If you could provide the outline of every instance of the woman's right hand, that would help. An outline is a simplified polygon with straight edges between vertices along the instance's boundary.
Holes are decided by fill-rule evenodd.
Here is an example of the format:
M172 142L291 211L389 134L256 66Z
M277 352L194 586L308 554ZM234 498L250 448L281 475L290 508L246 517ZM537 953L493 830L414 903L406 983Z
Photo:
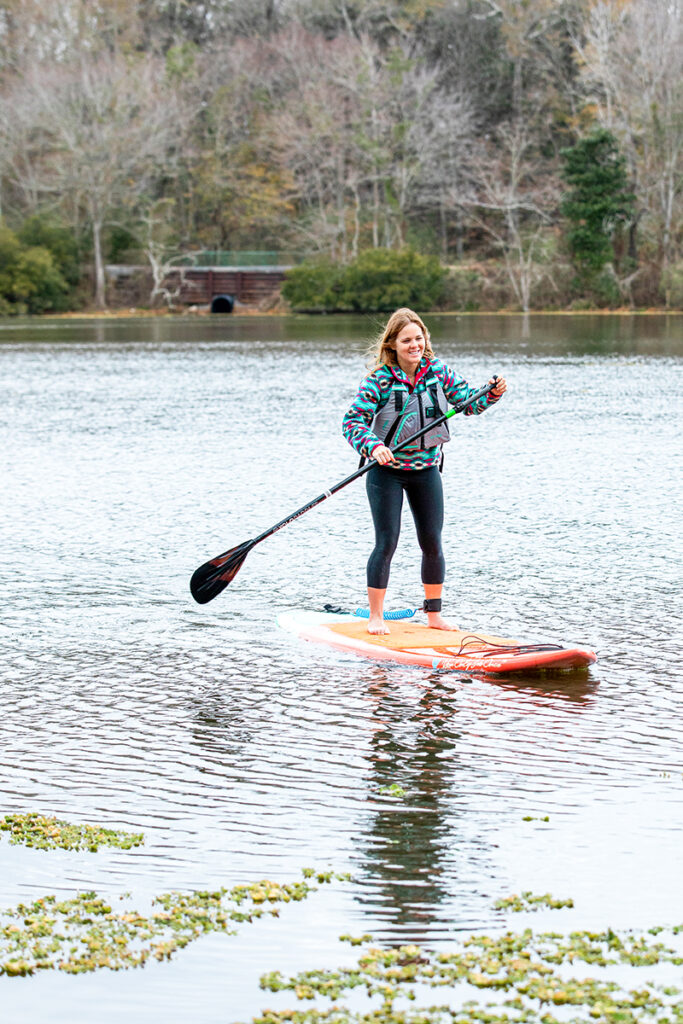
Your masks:
M378 445L373 451L371 456L378 464L383 466L389 464L397 464L397 461L391 449L384 445Z

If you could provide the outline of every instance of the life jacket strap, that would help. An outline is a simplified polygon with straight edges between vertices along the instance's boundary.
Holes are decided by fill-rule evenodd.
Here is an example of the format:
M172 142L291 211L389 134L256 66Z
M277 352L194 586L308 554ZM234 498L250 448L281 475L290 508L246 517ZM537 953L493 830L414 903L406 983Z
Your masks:
M432 401L431 407L425 409L425 418L430 419L436 418L443 413L439 406L438 391L438 383L433 377L427 382L428 386L427 389Z
M395 419L390 428L383 443L388 447L390 447L398 428L401 421L401 417L399 414Z

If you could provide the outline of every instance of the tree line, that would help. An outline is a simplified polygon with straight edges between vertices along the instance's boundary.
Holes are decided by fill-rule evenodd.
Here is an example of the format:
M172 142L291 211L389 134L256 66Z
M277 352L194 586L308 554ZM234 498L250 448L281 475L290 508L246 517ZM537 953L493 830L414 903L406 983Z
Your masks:
M682 200L683 172L683 0L0 0L0 312L65 308L91 299L73 266L89 264L95 304L106 304L106 262L146 262L156 298L163 295L169 271L191 250L293 250L306 255L310 280L317 266L355 267L367 252L415 252L448 268L439 302L453 308L624 305L683 306Z

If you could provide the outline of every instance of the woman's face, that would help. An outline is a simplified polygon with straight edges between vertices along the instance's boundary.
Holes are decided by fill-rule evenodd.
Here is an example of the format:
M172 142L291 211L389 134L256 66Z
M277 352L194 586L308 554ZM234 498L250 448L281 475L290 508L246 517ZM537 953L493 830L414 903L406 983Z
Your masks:
M396 337L393 347L396 353L398 365L406 373L413 374L421 361L425 350L426 340L419 324L411 322L402 328Z

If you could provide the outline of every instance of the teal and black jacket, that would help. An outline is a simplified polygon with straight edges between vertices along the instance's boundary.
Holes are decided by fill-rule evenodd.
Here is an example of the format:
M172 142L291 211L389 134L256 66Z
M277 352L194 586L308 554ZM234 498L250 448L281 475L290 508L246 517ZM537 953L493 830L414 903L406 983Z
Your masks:
M453 406L465 400L476 390L438 359L429 360L424 357L418 369L413 387L400 367L381 365L364 379L352 404L343 419L342 430L345 438L361 456L369 457L377 446L383 443L391 447L429 422L429 418L447 412L446 404ZM439 465L441 460L441 445L448 440L447 423L435 432L430 432L396 455L398 468L405 470L417 470ZM466 416L479 414L498 400L489 393L464 411Z

